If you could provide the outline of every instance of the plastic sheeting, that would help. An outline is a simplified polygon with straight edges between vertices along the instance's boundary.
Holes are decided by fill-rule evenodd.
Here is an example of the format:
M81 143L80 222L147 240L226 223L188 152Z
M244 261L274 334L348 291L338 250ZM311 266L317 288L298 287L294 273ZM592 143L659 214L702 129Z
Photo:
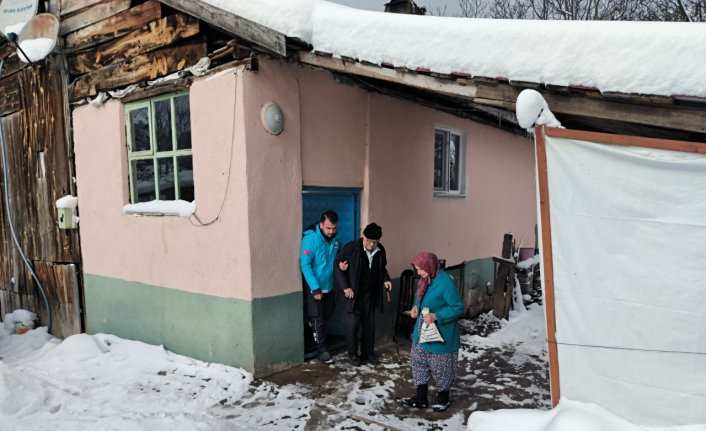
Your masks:
M655 426L706 423L706 155L595 143L546 137L546 145L554 276L555 306L561 396L578 401L594 402L637 424Z

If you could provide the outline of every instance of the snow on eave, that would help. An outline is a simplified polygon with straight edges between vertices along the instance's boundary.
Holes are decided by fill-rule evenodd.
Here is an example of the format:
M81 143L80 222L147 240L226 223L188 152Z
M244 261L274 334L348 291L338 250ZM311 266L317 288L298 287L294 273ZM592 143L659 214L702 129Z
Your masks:
M295 37L311 44L315 52L327 52L336 57L357 59L362 62L441 74L452 74L537 83L546 86L597 88L602 93L611 92L627 94L666 96L678 94L706 98L706 83L702 72L706 66L706 34L701 23L655 22L578 21L498 20L407 15L359 10L321 0L199 0L265 26L290 37Z

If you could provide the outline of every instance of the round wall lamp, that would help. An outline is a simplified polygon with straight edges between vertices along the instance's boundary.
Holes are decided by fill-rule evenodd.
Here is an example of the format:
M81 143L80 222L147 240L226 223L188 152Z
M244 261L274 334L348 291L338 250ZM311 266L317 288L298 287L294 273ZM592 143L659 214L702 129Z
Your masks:
M262 124L266 131L271 134L276 135L280 134L283 130L284 126L284 115L280 107L276 103L270 102L264 105L261 112L261 118Z

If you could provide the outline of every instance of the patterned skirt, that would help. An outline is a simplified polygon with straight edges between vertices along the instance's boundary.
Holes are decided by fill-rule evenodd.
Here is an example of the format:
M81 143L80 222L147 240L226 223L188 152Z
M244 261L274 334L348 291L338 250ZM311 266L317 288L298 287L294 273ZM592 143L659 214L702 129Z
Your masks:
M411 348L410 357L413 379L416 386L427 384L429 380L433 377L438 391L448 391L452 386L457 376L458 354L458 350L440 355L423 350L420 344L413 344Z

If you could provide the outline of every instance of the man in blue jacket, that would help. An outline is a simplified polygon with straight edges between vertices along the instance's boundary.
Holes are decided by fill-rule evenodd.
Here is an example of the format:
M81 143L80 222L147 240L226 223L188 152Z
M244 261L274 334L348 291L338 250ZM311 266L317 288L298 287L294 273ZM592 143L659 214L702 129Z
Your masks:
M326 345L326 335L324 325L334 310L333 285L333 270L334 260L339 250L340 243L336 238L338 219L336 212L328 210L322 214L319 224L305 230L301 246L300 263L304 281L304 292L308 322L312 330L319 355L319 359L326 364L334 363Z

